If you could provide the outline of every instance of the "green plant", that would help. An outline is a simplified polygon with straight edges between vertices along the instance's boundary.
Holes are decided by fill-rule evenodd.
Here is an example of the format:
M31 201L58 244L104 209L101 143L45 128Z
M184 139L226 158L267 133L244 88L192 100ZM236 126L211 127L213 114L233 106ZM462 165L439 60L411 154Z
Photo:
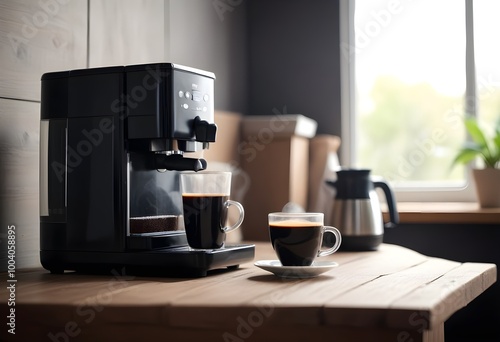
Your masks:
M484 161L485 167L490 168L500 168L500 118L498 120L492 137L488 137L480 126L476 118L468 116L464 121L465 127L471 138L471 141L466 141L458 153L453 162L453 165L460 163L466 164L478 157Z

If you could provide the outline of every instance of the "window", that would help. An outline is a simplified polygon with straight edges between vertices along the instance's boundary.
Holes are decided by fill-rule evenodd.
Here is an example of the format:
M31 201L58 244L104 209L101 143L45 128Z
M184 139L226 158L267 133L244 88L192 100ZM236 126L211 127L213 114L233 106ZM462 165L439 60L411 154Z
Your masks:
M476 75L477 112L486 129L491 128L491 135L495 124L500 118L500 47L495 38L500 31L500 23L496 14L500 13L500 2L496 0L482 0L480 1L474 1L474 39L475 65Z
M500 112L500 50L492 32L500 32L500 26L494 16L500 9L500 2L493 0L476 1L473 8L472 1L440 0L399 1L393 0L357 0L341 2L341 24L343 89L350 89L342 95L345 106L343 116L343 164L372 169L372 174L382 176L391 182L396 190L398 200L467 201L474 200L474 192L468 181L470 176L467 167L460 165L452 167L452 159L467 136L462 123L465 112L480 116L482 122L491 126Z

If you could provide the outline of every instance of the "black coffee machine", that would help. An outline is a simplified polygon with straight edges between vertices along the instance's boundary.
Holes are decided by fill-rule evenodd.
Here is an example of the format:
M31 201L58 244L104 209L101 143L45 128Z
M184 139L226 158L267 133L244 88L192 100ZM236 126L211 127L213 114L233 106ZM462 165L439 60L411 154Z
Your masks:
M210 143L215 143L217 127L214 123L214 73L168 63L153 64L96 68L47 73L42 76L40 145L40 254L42 266L55 274L70 270L94 273L108 272L114 269L133 274L205 276L209 270L224 268L236 268L239 264L254 259L254 245L227 246L218 250L190 250L183 229L181 194L179 188L179 171L189 170L198 171L207 168L205 159L189 158L184 154L208 148Z

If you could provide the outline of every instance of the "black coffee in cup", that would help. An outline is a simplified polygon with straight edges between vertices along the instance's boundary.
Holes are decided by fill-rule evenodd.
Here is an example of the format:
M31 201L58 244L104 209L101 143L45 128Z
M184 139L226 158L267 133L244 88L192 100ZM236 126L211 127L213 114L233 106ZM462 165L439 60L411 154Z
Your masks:
M217 249L223 246L225 238L225 233L222 229L225 225L227 217L227 208L225 208L225 204L229 197L228 195L216 194L183 194L183 210L185 229L189 247L201 249Z
M269 224L270 234L270 238L274 249L279 259L283 266L310 266L316 257L320 248L322 237L322 226L319 222L299 221L280 221L278 222L273 222Z
M244 209L241 203L229 199L231 186L231 172L209 171L203 172L182 172L180 175L180 187L183 199L183 203L184 225L189 247L193 249L218 249L224 247L225 238L226 234L240 227L244 219ZM232 225L227 225L228 209L233 205L239 212L239 216Z

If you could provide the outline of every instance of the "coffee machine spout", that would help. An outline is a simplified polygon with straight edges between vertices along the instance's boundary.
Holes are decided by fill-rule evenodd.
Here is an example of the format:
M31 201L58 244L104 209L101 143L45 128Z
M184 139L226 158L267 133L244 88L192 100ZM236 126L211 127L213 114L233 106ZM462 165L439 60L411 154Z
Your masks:
M194 129L196 141L206 143L213 142L217 141L216 140L217 125L214 123L210 123L202 119L197 115L194 120Z
M155 154L155 168L159 170L164 169L174 171L201 171L207 169L207 163L205 159L189 158L184 157L180 154L173 154L169 155L165 154Z

